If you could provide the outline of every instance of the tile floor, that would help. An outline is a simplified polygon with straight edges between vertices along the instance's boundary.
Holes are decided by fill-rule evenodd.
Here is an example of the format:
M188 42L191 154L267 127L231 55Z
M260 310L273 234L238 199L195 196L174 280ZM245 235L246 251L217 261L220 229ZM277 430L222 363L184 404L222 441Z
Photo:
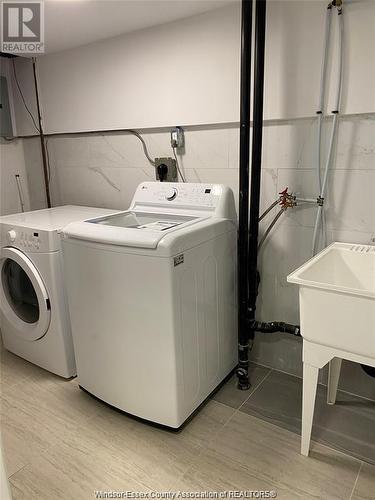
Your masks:
M307 458L299 455L299 416L300 380L252 364L252 389L247 392L236 391L234 378L229 381L180 433L174 434L137 422L112 410L78 389L76 380L64 381L3 350L1 354L1 427L7 469L14 499L95 499L95 491L176 491L275 490L278 499L289 500L302 499L375 500L375 466L334 449L333 445L346 450L349 446L345 433L359 427L352 435L357 447L351 451L358 457L374 456L374 434L368 434L374 427L374 408L362 408L363 401L340 393L337 414L341 422L333 433L334 407L330 413L323 411L319 401L315 439L329 444L312 443L311 457ZM368 436L366 447L357 443L365 441Z
M336 404L332 406L326 404L327 388L319 384L316 398L313 431L312 436L314 440L332 447L375 465L375 402L340 391L337 396ZM241 407L241 411L275 424L300 435L301 420L302 380L303 379L273 370L259 388Z

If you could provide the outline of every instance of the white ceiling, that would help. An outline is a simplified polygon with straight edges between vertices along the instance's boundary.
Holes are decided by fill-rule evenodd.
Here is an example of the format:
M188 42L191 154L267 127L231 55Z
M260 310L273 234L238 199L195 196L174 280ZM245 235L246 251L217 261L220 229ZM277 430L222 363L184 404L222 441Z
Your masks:
M173 21L219 8L237 0L45 0L45 53L51 53L69 49L144 28Z

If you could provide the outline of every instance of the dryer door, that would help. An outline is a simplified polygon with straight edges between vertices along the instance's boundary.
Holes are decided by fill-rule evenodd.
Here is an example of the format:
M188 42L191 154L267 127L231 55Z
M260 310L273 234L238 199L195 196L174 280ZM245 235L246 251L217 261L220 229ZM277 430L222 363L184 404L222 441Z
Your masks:
M15 334L25 340L32 341L38 340L46 334L49 326L51 317L50 302L46 289L37 269L29 258L22 252L16 248L4 247L1 252L0 268L1 278L0 292L1 306L1 312L12 327Z

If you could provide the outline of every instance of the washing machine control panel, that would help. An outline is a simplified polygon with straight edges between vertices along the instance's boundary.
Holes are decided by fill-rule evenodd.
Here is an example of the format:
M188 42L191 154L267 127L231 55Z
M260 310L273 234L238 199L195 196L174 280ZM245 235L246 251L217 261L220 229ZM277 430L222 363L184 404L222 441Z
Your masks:
M181 207L209 209L214 210L218 205L222 197L223 191L221 185L190 183L158 183L144 183L139 186L136 192L133 200L133 204L144 204L159 205L163 206L168 205L172 205Z

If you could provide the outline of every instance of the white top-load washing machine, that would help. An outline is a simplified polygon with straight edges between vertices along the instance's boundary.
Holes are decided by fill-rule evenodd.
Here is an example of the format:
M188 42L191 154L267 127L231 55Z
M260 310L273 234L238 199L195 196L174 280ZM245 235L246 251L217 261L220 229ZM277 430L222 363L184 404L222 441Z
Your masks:
M111 214L114 210L75 206L58 207L0 217L1 252L0 257L0 304L1 332L5 348L19 356L60 376L68 378L76 375L75 363L63 276L60 232L62 227L71 222Z
M228 375L237 364L236 333L237 314L236 301L236 245L237 235L233 194L229 188L219 185L145 182L138 186L129 210L116 215L68 225L63 231L63 250L72 330L76 356L79 386L98 398L123 411L149 421L177 429Z

